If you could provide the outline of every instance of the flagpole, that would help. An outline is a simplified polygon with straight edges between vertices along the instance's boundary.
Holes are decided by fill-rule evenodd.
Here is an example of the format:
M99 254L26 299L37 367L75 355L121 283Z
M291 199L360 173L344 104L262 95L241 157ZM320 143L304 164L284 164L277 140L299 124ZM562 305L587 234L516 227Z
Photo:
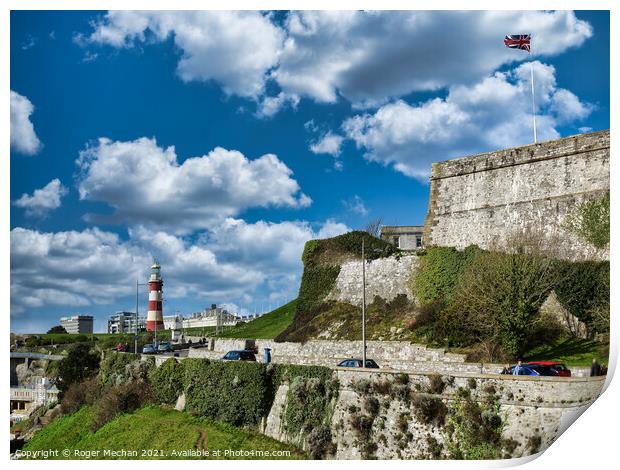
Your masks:
M529 52L530 58L531 85L532 99L533 127L534 131L534 143L537 143L537 139L536 116L535 104L534 85L533 63L531 58L532 54L532 38L533 34L530 34L530 48Z

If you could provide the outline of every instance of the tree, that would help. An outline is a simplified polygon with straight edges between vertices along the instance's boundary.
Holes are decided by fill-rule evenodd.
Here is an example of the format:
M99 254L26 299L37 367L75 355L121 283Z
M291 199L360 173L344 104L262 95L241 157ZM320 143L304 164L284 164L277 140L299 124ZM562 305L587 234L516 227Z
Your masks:
M365 228L365 231L370 234L380 239L381 229L383 225L383 220L382 216L372 220L368 222Z
M65 334L67 333L66 329L62 326L61 325L57 325L55 326L54 326L47 331L47 334Z
M79 343L71 346L68 352L67 357L61 360L58 367L58 386L62 393L66 391L71 384L83 381L96 375L99 369L99 364L100 360L99 355L91 351L89 344Z
M548 321L539 314L540 307L558 284L562 273L556 269L554 259L538 254L485 252L481 250L475 257L471 265L464 274L450 305L441 315L441 330L453 344L470 345L485 340L491 340L502 347L505 352L514 357L520 357L534 346L537 340L549 340L549 334L542 334L541 328L546 329L545 333L559 334L560 330L556 323Z

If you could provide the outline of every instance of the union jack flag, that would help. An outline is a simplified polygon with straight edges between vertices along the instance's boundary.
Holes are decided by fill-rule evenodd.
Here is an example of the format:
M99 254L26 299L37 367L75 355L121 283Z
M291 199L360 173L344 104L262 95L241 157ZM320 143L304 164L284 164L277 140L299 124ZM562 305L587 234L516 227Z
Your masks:
M531 34L526 34L524 35L506 35L504 41L505 46L509 48L519 49L529 51L530 53Z

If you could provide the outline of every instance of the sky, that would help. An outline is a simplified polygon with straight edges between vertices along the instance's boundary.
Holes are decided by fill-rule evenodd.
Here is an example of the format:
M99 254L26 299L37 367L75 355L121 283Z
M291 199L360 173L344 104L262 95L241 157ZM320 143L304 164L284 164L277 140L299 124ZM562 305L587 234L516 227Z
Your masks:
M534 76L539 141L609 128L609 13L604 11L454 12L413 11L401 12L320 11L304 12L114 12L12 11L10 32L11 332L42 332L57 324L61 315L94 314L96 331L104 331L107 317L118 310L135 310L137 279L145 283L153 258L161 262L164 281L164 314L190 314L214 303L227 305L231 311L247 314L276 307L296 297L302 268L300 257L306 240L335 236L380 218L387 225L422 225L427 209L431 163L533 142L530 66ZM532 33L532 54L503 46L504 35ZM148 293L140 286L139 308L145 314Z

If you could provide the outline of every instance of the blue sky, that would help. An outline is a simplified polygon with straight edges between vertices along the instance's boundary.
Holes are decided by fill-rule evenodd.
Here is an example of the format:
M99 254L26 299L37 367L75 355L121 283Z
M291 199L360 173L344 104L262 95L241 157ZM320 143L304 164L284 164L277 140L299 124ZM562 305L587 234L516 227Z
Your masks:
M533 31L539 133L541 140L609 128L609 16L607 12L429 12L194 13L58 12L11 12L11 330L42 331L57 323L59 316L78 313L94 314L100 331L108 314L135 306L135 278L144 279L152 256L161 260L165 283L165 315L176 311L187 314L214 303L227 303L249 312L296 297L304 241L362 227L379 216L385 224L422 224L426 213L431 162L532 142L528 54L503 47L503 35ZM141 292L140 308L144 313L147 297Z

